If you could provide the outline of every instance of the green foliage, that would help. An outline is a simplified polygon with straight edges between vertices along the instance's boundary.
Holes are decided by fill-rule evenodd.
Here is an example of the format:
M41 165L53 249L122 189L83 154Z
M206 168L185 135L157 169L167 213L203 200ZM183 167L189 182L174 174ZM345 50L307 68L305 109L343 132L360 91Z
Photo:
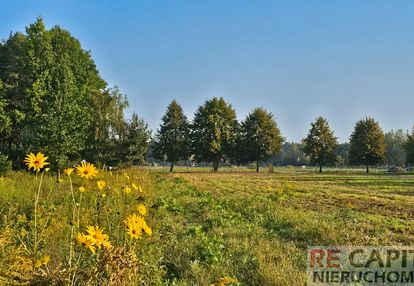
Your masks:
M406 162L410 164L413 164L414 162L414 127L412 131L407 137L407 139L404 145L404 148L406 152Z
M406 156L404 148L407 138L407 134L405 134L403 130L400 129L396 131L392 130L389 132L385 133L384 139L385 145L385 161L388 165L399 166L403 166L405 162L405 158Z
M140 164L144 163L148 148L148 144L151 136L151 132L148 128L147 124L143 118L138 117L138 115L134 113L132 116L131 120L127 122L126 127L126 133L123 142L126 152L123 157L124 159L124 163L131 164ZM122 150L119 150L121 154L122 154Z
M240 137L238 141L238 147L240 160L249 162L253 161L257 162L256 170L259 171L259 164L260 162L271 158L274 154L280 150L283 140L279 129L273 117L273 114L262 108L255 108L246 118L241 124Z
M372 118L366 118L362 119L356 123L354 131L351 136L350 143L350 150L349 154L350 158L350 163L358 165L365 165L367 169L367 174L369 171L369 166L384 162L385 158L385 149L384 134L378 122L377 122Z
M117 86L112 88L108 88L102 92L97 92L90 100L90 102L94 111L92 114L92 120L87 141L87 145L85 149L82 153L88 160L102 165L109 164L115 164L120 162L119 153L126 147L122 145L122 138L125 137L127 125L124 118L124 112L129 104L126 96L122 94Z
M166 112L163 116L161 125L155 136L154 149L154 155L156 159L171 161L171 172L175 163L180 160L186 160L189 156L189 145L190 143L188 139L189 135L189 124L187 119L183 112L182 108L174 99L169 105Z
M342 166L340 167L347 166L349 163L349 154L350 144L348 143L340 143L342 144L338 144L338 146L335 152L336 156L336 162L337 166Z
M304 153L303 150L303 144L299 143L289 142L285 142L282 146L280 152L279 152L275 155L273 159L273 163L274 165L283 166L300 166L308 164L308 159Z
M335 151L338 146L337 139L334 135L330 128L327 120L322 117L318 117L315 122L311 124L311 128L308 135L304 140L304 151L306 155L310 157L311 164L317 164L320 168L320 172L322 172L322 168L324 165L334 163L336 159Z
M25 151L41 150L47 153L53 166L59 169L66 165L69 160L77 157L84 148L91 119L89 100L93 92L99 91L107 85L100 77L90 54L82 49L79 41L71 36L69 32L57 27L47 31L42 19L38 17L37 21L26 28L26 34L15 33L4 44L1 50L1 61L5 65L1 68L0 76L5 85L4 97L8 105L0 104L9 116L8 134L2 142L2 149L8 153L17 161L21 161ZM15 64L22 65L17 68Z
M2 155L4 154L0 153L0 176L4 176L5 175L10 171L11 171L12 167L12 162L9 160L7 155Z
M105 165L110 162L143 161L149 135L144 123L134 117L129 123L124 119L124 110L129 106L126 96L121 94L118 87L108 88L106 83L101 77L89 52L82 48L80 42L67 31L57 26L47 30L41 17L27 27L25 33L13 33L5 42L0 44L0 151L8 155L17 167L21 167L23 158L27 152L41 151L47 154L54 169L61 169L82 157L99 164Z
M192 125L191 136L192 146L193 152L197 161L201 161L212 162L214 167L214 171L218 170L219 163L223 160L228 159L232 156L235 144L237 129L238 131L238 123L236 119L236 113L232 106L226 102L223 98L217 98L215 97L210 100L208 100L202 105L196 111Z

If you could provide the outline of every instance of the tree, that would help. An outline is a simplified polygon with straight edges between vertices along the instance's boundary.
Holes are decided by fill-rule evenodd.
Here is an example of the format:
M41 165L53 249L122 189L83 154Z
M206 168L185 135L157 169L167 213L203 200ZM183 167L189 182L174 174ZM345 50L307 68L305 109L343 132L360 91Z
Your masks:
M384 162L385 156L385 149L384 134L378 122L377 122L372 118L366 118L362 119L356 123L354 131L351 136L350 141L350 152L349 150L350 162L351 164L362 165L366 165L366 172L369 173L369 166Z
M184 160L188 158L189 154L189 124L187 119L183 112L182 108L174 99L169 105L165 113L162 118L162 122L159 129L156 134L154 145L154 155L157 159L171 161L170 172L173 171L174 164L180 160Z
M26 90L31 87L32 81L27 62L27 49L26 45L27 39L25 35L21 33L11 34L5 43L0 43L0 78L3 84L3 88L1 96L2 100L2 107L7 123L8 127L3 129L0 135L0 147L2 152L9 155L9 159L13 162L15 168L20 166L24 157L24 151L22 147L23 143L22 133L27 115L30 111L30 100L27 96Z
M410 164L410 165L414 163L414 129L413 127L411 134L410 133L407 137L407 139L404 145L404 148L406 152L406 157L405 159L406 163Z
M308 135L304 140L304 151L306 155L310 157L311 164L317 164L319 167L319 172L322 173L323 166L327 164L334 163L336 159L335 151L338 146L337 139L334 135L330 128L327 120L322 117L318 117L314 123L311 123L311 128Z
M118 146L123 144L121 140L125 137L127 124L124 117L124 111L129 105L128 101L126 96L122 94L117 86L105 89L103 92L96 92L90 100L90 103L94 111L92 114L92 118L89 129L86 147L83 152L83 156L90 161L103 165L120 163L121 161L117 154L118 150L124 148Z
M240 138L238 143L242 156L241 160L249 162L256 161L256 171L259 172L260 162L272 158L273 155L280 150L284 139L282 137L279 129L273 117L273 114L268 112L262 108L255 108L252 112L248 114L245 120L241 123Z
M213 170L217 171L221 161L230 158L235 144L236 134L238 127L238 123L236 119L236 113L230 104L226 103L224 99L215 97L210 100L205 101L205 103L198 108L194 116L194 119L191 126L191 143L194 154L197 161L213 162Z
M91 120L91 106L89 101L92 96L105 88L106 84L100 76L89 53L83 50L78 40L71 36L69 32L64 30L57 26L49 30L45 28L42 18L38 18L35 23L28 26L25 34L17 33L10 36L0 49L0 78L5 87L4 98L6 103L3 107L10 119L11 132L2 139L2 147L14 161L20 162L27 151L41 150L47 153L55 170L63 168L71 160L76 159L84 148Z
M388 165L399 166L403 166L405 162L406 153L404 148L407 138L407 134L402 130L400 129L396 131L392 130L389 132L385 133L384 139L385 145L385 161Z
M148 125L143 118L139 118L137 114L133 113L131 120L127 121L126 128L126 134L122 144L123 148L119 150L120 156L123 160L125 164L144 164L146 155L147 154L149 141L151 137L151 132L148 128Z

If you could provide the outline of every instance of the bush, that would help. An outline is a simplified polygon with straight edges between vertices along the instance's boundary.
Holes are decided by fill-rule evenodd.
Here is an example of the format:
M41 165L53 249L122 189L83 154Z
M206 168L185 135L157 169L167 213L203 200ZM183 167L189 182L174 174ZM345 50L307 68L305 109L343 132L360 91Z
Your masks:
M9 160L7 155L4 155L0 153L0 176L2 176L6 175L7 172L11 171L12 167L12 162Z

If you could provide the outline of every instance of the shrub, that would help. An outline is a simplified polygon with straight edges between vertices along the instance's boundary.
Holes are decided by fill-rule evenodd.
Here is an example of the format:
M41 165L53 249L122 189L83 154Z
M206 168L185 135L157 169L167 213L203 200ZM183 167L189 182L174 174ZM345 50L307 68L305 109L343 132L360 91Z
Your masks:
M12 167L12 162L9 160L7 155L4 155L0 153L0 176L2 176L6 175L7 172L11 171Z

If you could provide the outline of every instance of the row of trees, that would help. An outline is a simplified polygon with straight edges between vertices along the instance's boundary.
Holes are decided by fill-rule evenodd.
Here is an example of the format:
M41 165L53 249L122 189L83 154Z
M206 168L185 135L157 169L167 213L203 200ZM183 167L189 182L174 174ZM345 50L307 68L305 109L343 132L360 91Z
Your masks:
M0 152L9 156L16 168L20 167L24 156L28 151L41 150L47 153L54 168L58 170L81 158L104 164L118 164L143 163L150 135L147 124L135 114L128 121L124 116L124 110L129 106L126 96L122 95L117 87L109 87L100 75L89 52L82 49L80 42L67 31L57 26L47 30L42 19L38 18L35 23L28 26L25 33L11 33L8 39L0 44Z
M165 114L162 118L162 123L155 136L153 153L156 158L171 162L170 172L172 171L175 163L181 160L186 160L192 156L194 160L204 162L212 162L214 171L218 170L220 162L227 160L231 160L236 163L257 162L257 170L259 170L259 163L264 160L270 159L281 147L283 140L278 127L271 113L262 108L255 108L240 125L236 118L236 111L222 98L212 98L199 107L195 113L193 121L189 123L180 105L174 100L170 103Z
M405 157L409 163L414 160L414 130L412 135L405 135L401 130L384 134L378 122L371 118L360 119L356 124L349 143L339 144L326 119L320 116L312 123L308 134L301 144L295 143L285 143L277 124L272 114L263 108L255 108L240 124L236 119L235 109L222 98L212 98L198 108L191 123L187 119L181 107L175 100L171 102L162 118L162 123L154 138L153 156L160 160L171 162L170 172L178 161L187 160L191 157L198 162L212 162L214 171L217 171L220 162L228 160L238 164L256 162L256 170L259 171L260 163L272 159L274 163L282 155L289 156L293 165L295 161L307 162L318 166L321 173L324 166L349 164L354 165L364 165L368 173L370 166L386 162L396 165L403 164Z

